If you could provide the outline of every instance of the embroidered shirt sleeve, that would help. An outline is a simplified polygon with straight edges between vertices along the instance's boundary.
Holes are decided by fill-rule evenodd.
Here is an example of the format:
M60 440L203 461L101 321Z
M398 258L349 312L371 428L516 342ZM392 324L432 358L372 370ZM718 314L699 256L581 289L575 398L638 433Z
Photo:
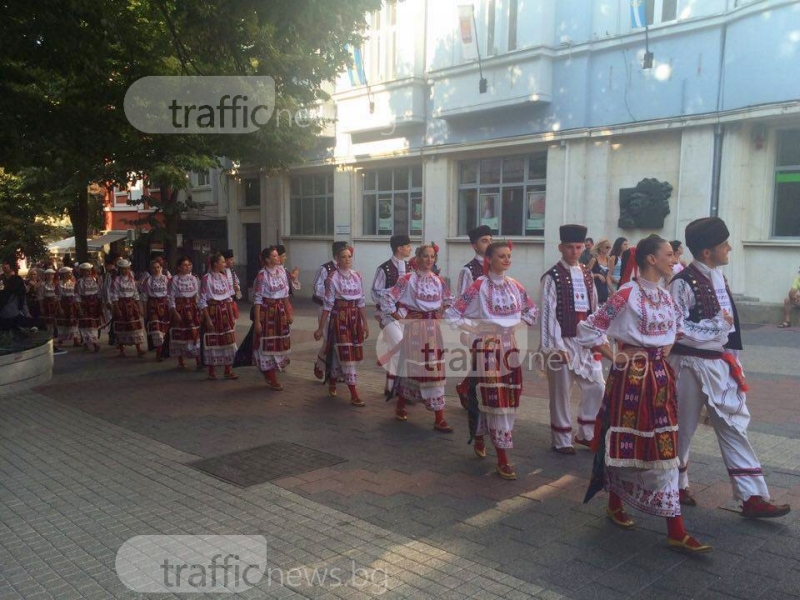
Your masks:
M380 306L381 300L384 296L386 292L385 287L386 282L384 270L379 267L376 271L371 290L371 297L376 306Z
M203 277L201 284L199 296L198 301L198 309L206 309L208 305L207 301L209 290L209 276L208 274Z
M703 319L698 322L689 321L689 313L696 303L696 299L690 285L682 279L676 278L671 283L669 288L675 309L677 328L677 340L682 344L699 349L712 350L718 350L726 343L731 326L725 321L721 311L712 319Z
M578 324L576 340L579 345L590 348L607 343L607 333L615 319L624 312L627 307L632 287L625 287L610 297L607 302L585 320Z
M410 273L400 278L394 286L385 292L379 302L379 307L382 312L388 315L397 311L397 303L402 297L408 288L411 275Z
M453 305L455 300L454 296L446 282L442 277L438 277L441 285L441 291L442 305L444 309L446 309Z
M359 283L359 287L360 287L362 291L358 300L357 304L358 308L364 308L366 305L366 297L363 291L363 281L361 276L359 272L354 272L354 274L357 279Z
M336 271L333 271L325 278L324 283L323 306L324 310L331 311L334 305L336 290L334 278Z
M328 275L327 270L323 265L318 271L313 285L314 293L318 298L323 299L325 295L326 280Z
M177 285L177 277L173 277L169 282L168 287L167 297L168 307L171 310L176 308L175 289Z
M258 273L254 283L254 295L253 304L261 304L263 300L264 293L265 279L265 275L263 270Z
M520 283L515 280L514 282L520 295L522 309L521 312L521 319L530 326L533 326L536 322L539 315L539 311L532 299L527 292L527 291Z
M458 277L456 289L461 296L471 285L473 283L472 274L469 268L465 266L461 270Z
M543 352L566 351L561 332L561 328L556 316L557 302L557 297L554 279L547 274L543 279L541 310L542 317L540 335L541 348Z
M453 327L459 327L465 323L466 319L475 314L477 310L480 300L479 295L482 282L479 280L473 283L447 310L444 317L450 322Z

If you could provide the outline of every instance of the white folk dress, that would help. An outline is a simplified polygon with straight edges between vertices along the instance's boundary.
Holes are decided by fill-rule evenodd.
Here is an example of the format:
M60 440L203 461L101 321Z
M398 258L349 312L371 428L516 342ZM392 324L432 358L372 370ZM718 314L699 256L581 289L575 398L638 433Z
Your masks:
M191 274L177 275L170 280L167 298L169 309L174 310L181 316L180 321L172 319L170 329L170 345L169 349L171 356L186 358L197 358L200 354L200 328L201 320L197 300L199 293L200 283L195 275Z
M278 266L271 268L264 268L258 273L254 285L254 305L260 305L261 339L254 335L253 340L253 362L263 372L274 370L282 371L289 365L290 343L290 330L286 305L289 294L290 286L287 273L283 266Z

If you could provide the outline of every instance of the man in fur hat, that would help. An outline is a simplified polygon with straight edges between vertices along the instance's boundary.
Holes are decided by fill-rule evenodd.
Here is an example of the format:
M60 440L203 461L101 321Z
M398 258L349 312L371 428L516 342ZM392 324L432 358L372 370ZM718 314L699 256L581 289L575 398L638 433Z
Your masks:
M694 258L692 263L672 279L669 288L679 314L677 338L669 359L677 377L678 417L679 492L681 504L694 506L698 503L689 491L688 468L690 443L699 421L702 408L706 406L710 421L716 433L723 459L729 474L735 498L743 502L741 516L748 518L767 518L783 516L790 511L790 505L772 505L760 463L747 437L746 432L750 417L746 404L747 387L738 355L743 346L736 307L726 280L718 268L729 263L729 232L723 220L717 217L708 217L693 221L686 227L685 240Z

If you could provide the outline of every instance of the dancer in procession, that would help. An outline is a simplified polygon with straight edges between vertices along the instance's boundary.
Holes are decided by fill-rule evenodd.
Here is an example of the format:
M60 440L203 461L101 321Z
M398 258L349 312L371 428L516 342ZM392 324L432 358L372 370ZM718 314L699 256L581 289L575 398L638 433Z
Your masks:
M550 403L551 448L558 453L572 455L576 453L573 443L589 447L593 438L596 418L602 401L605 388L601 363L591 350L581 347L577 341L577 325L598 309L598 296L590 269L578 261L583 247L587 228L581 225L569 224L560 227L560 245L561 260L542 276L541 327L541 348L547 374ZM581 396L577 417L578 431L573 439L570 409L570 392L575 383L581 387Z
M584 502L588 501L603 488L610 493L606 512L610 520L620 528L631 529L636 525L624 510L623 501L642 512L667 518L668 547L692 553L703 553L713 549L687 534L682 518L678 490L678 416L674 373L666 358L675 340L678 314L668 291L660 286L662 279L671 277L674 255L669 242L652 234L637 244L635 256L640 277L626 284L592 315L578 324L577 342L586 348L600 353L613 362L598 420L593 447L596 452L591 480ZM608 337L613 337L620 346L616 354L608 343Z
M200 284L197 278L192 272L192 264L188 257L180 257L177 262L177 273L169 282L167 299L171 317L169 335L170 344L169 348L170 356L178 356L178 368L186 369L186 358L194 359L198 370L202 369L200 350L200 312L197 302L200 288Z
M293 311L289 300L290 286L288 274L283 266L276 246L270 246L261 251L261 261L264 266L257 275L254 285L254 333L252 345L253 361L262 373L268 387L277 391L283 390L282 385L278 382L276 373L285 369L289 365L290 341L290 326L293 320Z
M223 366L225 379L239 379L232 369L236 349L234 305L233 299L235 294L232 284L225 271L226 262L222 254L216 253L209 258L210 270L203 277L197 305L202 314L202 361L208 368L208 380L217 380L215 367Z
M475 253L474 257L460 270L456 287L456 297L462 296L475 280L484 275L484 261L486 248L492 241L491 228L486 225L481 225L467 232L470 242ZM475 386L475 379L467 376L456 387L456 391L463 408L467 409L470 390L470 385ZM468 333L463 332L461 341L463 346L470 347L472 341Z
M240 280L234 266L235 264L234 253L232 249L227 249L221 252L225 260L225 267L224 272L230 283L234 292L231 298L235 319L238 319L239 315L239 310L236 301L242 299Z
M85 262L79 265L81 276L77 282L75 289L78 317L78 326L84 349L89 351L90 345L96 353L100 351L99 340L99 329L102 323L103 310L100 284L91 263Z
M514 331L522 322L531 327L536 321L538 310L521 284L505 274L511 266L511 243L504 242L492 242L486 249L487 275L478 278L454 303L446 312L446 318L455 326L472 334L474 341L471 348L476 349L474 376L478 379L474 394L470 393L469 404L470 442L474 438L474 453L481 458L486 456L484 436L489 435L497 453L496 473L504 479L515 480L517 476L508 458L507 450L513 448L512 433L522 390L522 376L518 349Z
M341 377L349 388L351 404L358 407L366 406L358 394L356 365L363 360L363 343L369 336L369 326L366 316L361 274L352 269L353 249L346 246L336 254L337 268L331 272L325 283L325 293L323 309L320 315L318 328L314 333L315 340L324 340L314 368L315 377L327 382L330 396L337 397L337 382Z
M163 272L163 263L157 259L153 259L150 264L150 275L142 283L142 301L145 306L145 317L146 329L151 342L155 349L157 362L163 361L164 345L170 326L170 316L169 303L167 298L169 286L169 279Z
M55 280L55 269L49 268L44 271L44 279L37 288L37 296L39 300L41 318L51 336L56 338L56 318L58 306L57 289L57 284ZM58 343L57 338L54 342L57 347Z
M103 303L104 312L103 310L104 322L103 327L108 327L108 338L110 346L115 346L116 342L113 319L113 307L110 297L110 293L113 282L117 275L116 263L119 259L118 255L114 253L106 255L104 263L105 271L101 283L101 300Z
M77 316L77 307L75 293L75 283L72 267L63 266L59 270L59 278L56 288L57 301L56 326L58 332L57 347L72 340L74 348L81 345Z
M399 234L390 237L390 246L393 254L390 259L379 265L374 276L371 291L371 297L376 307L375 317L381 329L381 349L385 348L383 355L378 357L378 364L384 367L387 373L385 381L384 394L388 400L392 397L398 365L397 360L397 353L403 337L403 326L384 312L381 308L381 301L400 278L405 276L410 269L408 261L412 249L409 235ZM401 307L399 311L400 319L405 319L405 309Z
M692 221L685 229L686 243L694 258L691 264L674 276L670 285L670 292L679 312L678 343L673 347L670 361L677 375L680 476L679 483L681 504L693 506L698 503L689 490L688 470L690 443L699 422L702 408L706 406L732 486L734 498L742 503L741 516L749 518L769 518L782 516L791 511L788 504L776 505L771 502L761 465L747 437L747 428L750 417L746 402L747 389L739 356L743 347L737 310L727 282L719 268L728 264L731 247L728 242L729 232L723 220L716 216Z
M434 429L443 432L453 432L452 427L444 420L445 388L444 344L438 321L442 315L442 311L452 305L453 297L445 281L432 270L438 254L438 246L432 243L418 247L415 253L417 269L401 277L396 284L383 295L380 307L382 314L396 320L405 319L401 349L398 353L398 367L397 378L394 382L397 401L395 416L398 421L407 421L406 400L423 401L427 410L434 412Z
M313 285L312 301L322 307L324 306L325 288L325 283L329 275L335 271L337 267L336 257L341 250L349 247L349 243L345 241L337 241L332 243L332 253L333 259L321 265L317 271Z
M120 357L125 357L125 346L132 345L136 348L137 356L142 357L147 353L141 346L146 343L146 338L140 304L140 297L135 279L130 269L132 263L125 259L119 259L116 265L118 273L113 279L109 293L109 298L112 305L116 341Z

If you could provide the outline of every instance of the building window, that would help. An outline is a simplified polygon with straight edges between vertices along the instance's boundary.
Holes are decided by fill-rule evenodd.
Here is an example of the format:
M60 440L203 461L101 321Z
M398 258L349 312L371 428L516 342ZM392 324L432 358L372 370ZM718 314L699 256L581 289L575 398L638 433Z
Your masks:
M422 187L422 165L410 167L365 171L363 175L363 227L365 235L385 235L406 234L414 236L422 235L423 198Z
M260 206L261 199L260 186L260 178L256 177L251 178L246 178L243 180L244 186L244 206L249 207Z
M487 4L487 32L486 55L490 56L495 54L495 39L496 17L496 4L495 0L489 0Z
M332 236L334 232L333 199L333 173L315 175L293 176L291 180L290 207L290 230L292 235L327 236Z
M648 26L677 20L677 8L678 0L645 0L646 17Z
M367 19L369 27L367 34L368 38L365 43L364 54L365 67L369 85L394 80L396 76L397 38L397 6L395 1L388 1L380 10L370 13Z
M465 235L471 229L480 225L488 225L492 230L493 235L508 236L540 236L544 234L547 152L541 152L529 155L469 160L459 162L458 221L458 235Z
M508 7L508 50L511 51L516 50L517 46L517 28L518 6L518 0L509 0Z
M200 171L192 173L193 185L195 187L199 187L206 186L210 185L210 176L208 170L204 171Z
M800 237L800 130L787 130L779 133L777 161L775 176L773 237Z

